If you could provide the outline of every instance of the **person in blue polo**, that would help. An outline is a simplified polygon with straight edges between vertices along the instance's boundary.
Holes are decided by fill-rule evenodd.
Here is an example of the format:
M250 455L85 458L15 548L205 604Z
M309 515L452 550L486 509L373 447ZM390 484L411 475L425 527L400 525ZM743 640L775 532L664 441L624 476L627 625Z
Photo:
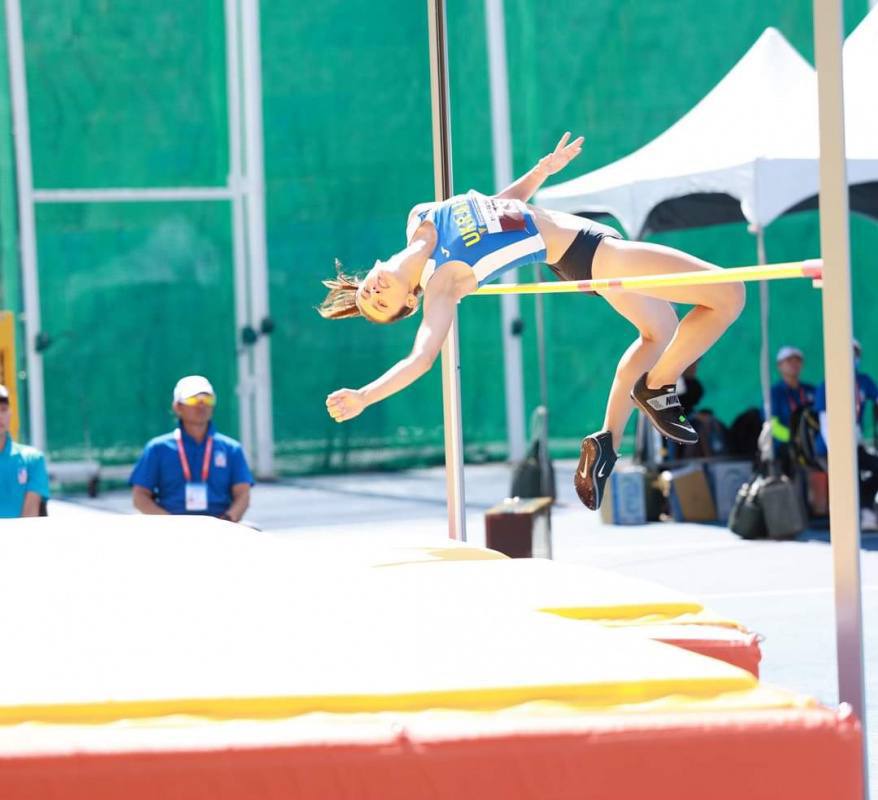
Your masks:
M860 514L861 530L878 530L878 515L875 510L878 505L878 458L873 451L866 447L863 438L863 421L865 408L868 403L878 403L878 386L871 376L861 370L862 345L856 338L852 343L853 347L855 390L855 409L856 431L858 439L857 452L860 492ZM815 443L815 449L818 454L825 456L828 452L828 423L826 393L826 385L825 381L817 387L814 405L814 409L818 414L821 432Z
M49 482L43 454L36 449L13 441L10 431L12 411L10 404L10 393L4 385L0 384L0 518L34 517L39 516L42 501L49 498Z
M204 376L190 375L180 379L174 388L172 409L179 423L176 429L148 442L129 479L134 507L146 514L209 515L236 522L240 521L249 505L253 480L241 443L216 431L212 419L217 397L210 382Z
M777 369L782 379L771 386L771 428L774 444L774 452L785 474L791 477L795 474L795 465L789 445L793 433L790 429L793 416L797 411L806 406L813 406L817 390L813 385L800 381L804 358L803 352L797 347L786 345L780 348L776 356Z

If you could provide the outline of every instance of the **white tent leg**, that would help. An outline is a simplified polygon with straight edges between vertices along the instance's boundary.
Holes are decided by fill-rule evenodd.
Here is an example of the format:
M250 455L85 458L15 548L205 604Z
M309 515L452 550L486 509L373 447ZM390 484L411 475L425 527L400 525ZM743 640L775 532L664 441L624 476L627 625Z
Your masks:
M768 281L761 281L759 286L760 300L760 324L761 336L760 359L760 378L764 417L767 422L771 417L770 376L770 356L769 327L770 301ZM767 264L764 237L764 230L760 225L755 231L757 246L757 262L760 267Z

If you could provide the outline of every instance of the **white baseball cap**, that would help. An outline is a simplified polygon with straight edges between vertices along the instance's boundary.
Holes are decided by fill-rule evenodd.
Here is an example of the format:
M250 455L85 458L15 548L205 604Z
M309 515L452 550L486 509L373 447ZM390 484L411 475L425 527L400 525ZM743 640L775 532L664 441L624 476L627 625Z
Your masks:
M791 357L797 357L800 359L804 360L804 356L801 350L793 346L783 346L778 351L776 357L776 361L779 362Z
M206 394L215 395L214 389L209 381L205 377L198 375L190 375L182 378L178 381L174 389L173 398L174 403L181 402L191 397L201 394Z

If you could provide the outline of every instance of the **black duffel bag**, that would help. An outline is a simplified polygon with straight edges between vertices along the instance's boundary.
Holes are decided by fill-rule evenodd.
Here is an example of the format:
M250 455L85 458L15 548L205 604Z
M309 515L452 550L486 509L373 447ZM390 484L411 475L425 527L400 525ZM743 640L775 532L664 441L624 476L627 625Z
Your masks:
M802 504L795 487L786 475L777 476L756 476L739 490L729 518L729 528L744 539L770 538L776 540L792 539L807 528L807 521Z
M768 538L763 511L758 500L758 488L762 477L757 475L752 478L750 482L743 484L739 489L732 507L728 522L728 527L741 538L748 539Z

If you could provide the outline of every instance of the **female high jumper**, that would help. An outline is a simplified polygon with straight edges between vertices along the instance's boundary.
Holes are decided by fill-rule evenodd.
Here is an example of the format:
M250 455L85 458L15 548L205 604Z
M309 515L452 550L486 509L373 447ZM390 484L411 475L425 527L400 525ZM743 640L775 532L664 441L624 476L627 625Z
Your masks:
M552 153L540 159L535 167L500 193L489 197L474 191L441 202L416 205L408 215L407 246L384 261L378 261L362 279L338 273L336 279L323 281L330 291L318 310L323 317L335 319L358 316L383 325L415 314L423 294L424 311L411 353L374 381L358 389L341 388L326 397L327 412L339 423L354 418L369 406L405 388L430 369L440 351L459 300L506 271L530 262L545 262L562 281L606 279L721 269L690 255L664 246L623 240L615 230L584 218L526 204L548 176L561 171L581 150L583 136L571 141L569 132L564 134ZM696 443L699 437L683 413L675 388L682 372L711 347L739 315L746 299L743 283L731 283L597 292L618 312L637 328L639 336L621 356L609 394L602 430L584 437L574 483L579 498L589 509L598 509L629 416L635 403L662 435L682 443ZM672 303L690 304L694 307L679 321ZM594 356L602 357L598 342Z

